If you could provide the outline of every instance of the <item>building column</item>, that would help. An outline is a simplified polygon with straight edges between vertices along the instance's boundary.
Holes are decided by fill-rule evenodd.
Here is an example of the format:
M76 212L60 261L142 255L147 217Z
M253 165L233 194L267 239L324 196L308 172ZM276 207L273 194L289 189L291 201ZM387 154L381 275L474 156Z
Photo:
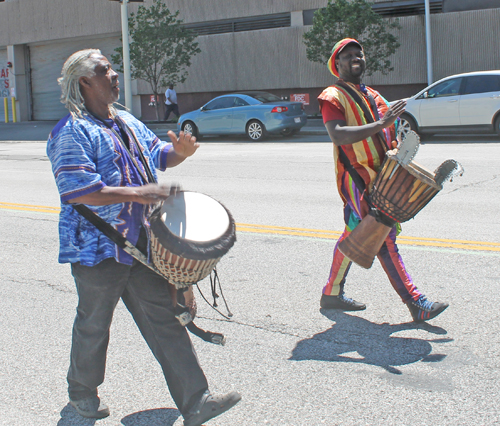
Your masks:
M291 12L291 26L294 27L300 27L304 26L303 13L303 11L301 10L299 11L295 11Z
M12 63L12 67L9 74L10 87L15 88L16 108L17 117L18 121L29 121L31 118L31 105L30 101L31 97L29 81L28 75L30 67L26 53L27 45L12 45L7 47L7 51L8 61Z

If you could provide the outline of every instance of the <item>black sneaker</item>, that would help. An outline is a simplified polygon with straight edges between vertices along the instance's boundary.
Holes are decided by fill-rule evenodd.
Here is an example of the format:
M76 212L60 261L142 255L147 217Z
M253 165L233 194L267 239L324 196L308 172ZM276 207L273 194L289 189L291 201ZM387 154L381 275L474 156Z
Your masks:
M184 426L202 426L203 423L223 413L231 408L241 400L241 395L238 393L233 391L225 395L213 395L208 391L206 391L194 409L184 416Z
M418 300L413 300L407 303L408 309L409 309L413 319L415 322L420 323L431 319L435 317L444 311L449 305L448 303L432 302L427 300L425 296L420 296Z
M95 395L79 400L71 400L70 398L70 403L81 416L88 418L92 418L99 419L107 417L110 413L109 408L105 404L101 402L99 397Z
M321 298L320 303L321 308L328 309L340 309L346 311L352 311L365 310L367 305L356 301L350 298L347 298L343 292L337 296L331 296L323 294Z

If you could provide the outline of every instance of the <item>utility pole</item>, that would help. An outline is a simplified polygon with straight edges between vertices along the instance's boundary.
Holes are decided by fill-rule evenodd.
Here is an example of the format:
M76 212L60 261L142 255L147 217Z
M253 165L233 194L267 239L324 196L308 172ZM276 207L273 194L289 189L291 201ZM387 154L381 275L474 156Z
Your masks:
M125 103L126 108L132 111L132 97L131 78L130 55L129 40L128 17L128 3L135 2L141 3L145 0L109 0L112 1L119 1L121 4L121 16L122 36L124 81Z
M131 76L130 57L129 40L128 17L128 6L129 0L121 0L121 18L122 32L123 54L124 87L125 95L125 105L128 110L132 112L132 95Z
M425 0L425 21L426 41L426 45L427 67L427 81L428 85L433 84L432 60L432 43L431 38L430 15L430 9L429 0Z

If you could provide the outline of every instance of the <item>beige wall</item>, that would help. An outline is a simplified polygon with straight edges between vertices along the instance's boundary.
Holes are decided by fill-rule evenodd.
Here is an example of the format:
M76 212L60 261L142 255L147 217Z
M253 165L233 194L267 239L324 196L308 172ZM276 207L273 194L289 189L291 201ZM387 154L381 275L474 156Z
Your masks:
M180 18L189 23L286 12L293 12L293 27L205 36L197 38L202 52L193 58L187 81L177 87L178 93L188 95L199 93L210 94L253 89L285 91L302 89L311 93L334 82L333 78L324 65L313 63L307 60L302 36L310 27L301 26L301 11L325 6L328 0L167 0L170 10L180 10ZM11 45L29 45L60 41L66 43L75 40L75 46L81 44L82 38L121 33L120 3L107 0L9 0L0 4L0 48ZM431 15L434 80L460 72L500 68L500 9L482 10ZM397 35L402 46L391 59L395 70L388 75L377 74L364 77L367 84L389 88L417 87L427 82L424 15L399 18L402 28ZM138 81L136 93L145 95L151 93L148 83ZM139 3L129 4L129 11L136 11ZM153 0L146 0L144 4L148 7Z
M93 35L103 34L121 31L120 8L120 3L106 0L12 0L0 4L0 45L8 45L23 44ZM137 9L136 2L129 10Z
M202 53L194 57L188 80L177 88L179 92L211 91L323 86L331 81L328 71L321 65L309 62L306 58L302 35L309 27L299 27L286 28L205 36L198 38ZM120 3L107 0L11 0L0 4L0 46L35 43L121 32ZM500 9L474 11L431 15L435 79L458 72L500 68L500 37ZM182 18L187 23L317 8L326 5L327 0L169 0L168 5L172 10L180 9ZM403 28L398 35L401 47L392 59L395 71L386 76L379 73L365 79L367 83L380 85L426 83L424 15L399 18ZM138 93L150 93L148 84L138 83ZM139 3L130 3L130 11L136 10ZM145 0L145 6L151 4L153 0Z
M0 3L0 46L5 45L19 44L82 36L105 34L121 31L120 3L116 1L102 0L10 0ZM168 0L166 3L171 11L179 10L181 19L186 23L192 23L257 15L288 12L300 10L317 8L326 5L327 0ZM129 12L135 12L141 3L129 3ZM149 7L153 0L145 0L144 5Z

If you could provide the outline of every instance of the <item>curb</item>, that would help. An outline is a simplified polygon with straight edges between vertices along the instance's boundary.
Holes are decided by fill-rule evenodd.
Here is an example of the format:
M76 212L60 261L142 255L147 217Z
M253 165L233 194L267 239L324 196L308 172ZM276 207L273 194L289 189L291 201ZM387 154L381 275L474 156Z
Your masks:
M304 126L299 133L299 135L329 135L325 128L316 128ZM150 130L160 137L166 136L167 132L170 130L174 131L177 135L177 128L162 126L147 126Z

